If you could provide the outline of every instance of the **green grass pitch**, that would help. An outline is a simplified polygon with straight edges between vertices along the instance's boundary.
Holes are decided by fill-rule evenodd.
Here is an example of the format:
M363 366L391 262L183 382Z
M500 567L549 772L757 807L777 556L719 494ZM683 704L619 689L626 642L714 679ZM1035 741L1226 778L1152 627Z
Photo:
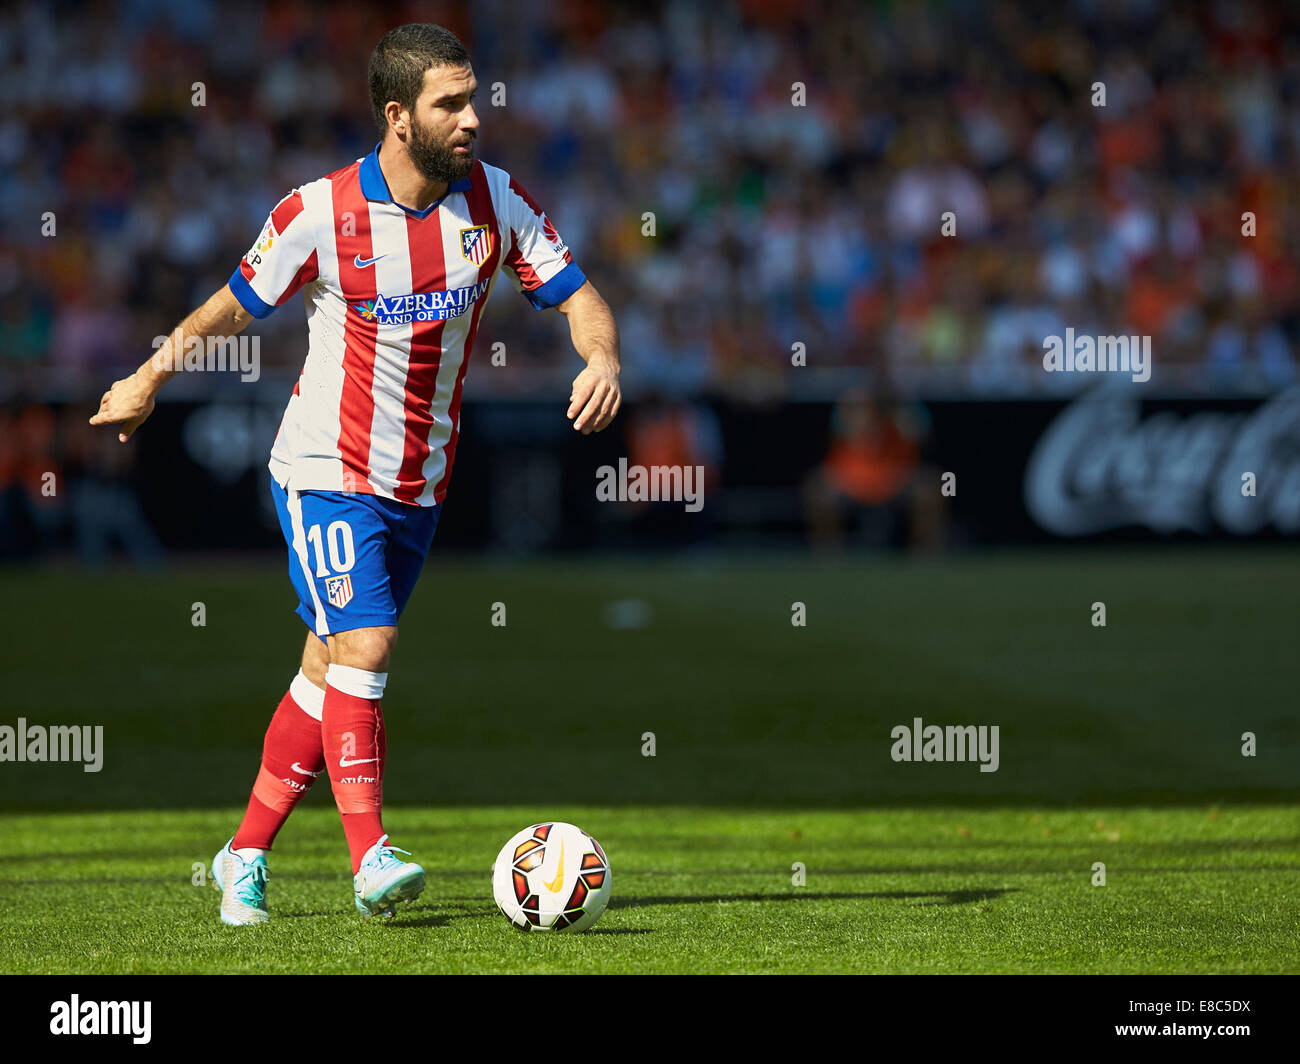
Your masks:
M216 922L217 893L193 880L234 828L255 772L264 725L294 670L302 636L280 564L176 566L154 573L0 569L9 622L0 649L1 722L104 725L103 771L67 764L0 763L0 972L1300 972L1300 723L1297 719L1300 560L1285 548L972 556L926 563L798 559L499 563L433 556L404 620L384 707L390 733L386 826L430 873L425 895L389 925L363 925L353 913L346 851L326 784L318 784L282 832L271 858L271 925L233 930ZM509 834L540 819L571 819L600 839L614 867L613 903L595 931L582 937L517 933L491 903L489 864ZM1000 726L1000 769L982 774L974 763L893 763L889 729L912 722ZM604 608L621 598L645 602L649 623L627 631L606 626ZM1106 602L1107 627L1091 626L1091 603ZM807 627L790 625L792 603L806 604ZM1257 756L1243 758L1241 734L1256 734ZM496 602L506 604L506 627L490 624ZM655 757L642 756L643 733L655 732ZM1106 885L1093 886L1095 862L1105 863ZM194 603L204 603L206 625L192 625Z

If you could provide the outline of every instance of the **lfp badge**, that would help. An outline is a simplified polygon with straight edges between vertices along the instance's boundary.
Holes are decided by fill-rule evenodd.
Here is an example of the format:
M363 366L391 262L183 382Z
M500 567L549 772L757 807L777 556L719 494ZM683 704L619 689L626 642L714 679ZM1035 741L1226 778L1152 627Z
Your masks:
M486 224L459 230L460 235L462 254L465 259L475 266L482 266L489 256L492 249L492 240L488 225Z

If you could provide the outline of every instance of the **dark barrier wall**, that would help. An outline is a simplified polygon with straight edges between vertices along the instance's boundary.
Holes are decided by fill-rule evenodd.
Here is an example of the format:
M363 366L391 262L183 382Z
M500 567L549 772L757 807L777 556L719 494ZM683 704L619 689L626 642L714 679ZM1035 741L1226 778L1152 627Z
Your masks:
M942 473L954 473L947 505L948 538L953 545L1162 538L1294 537L1300 533L1300 387L1263 399L1143 399L1141 388L1120 386L1073 400L923 402L902 407L922 438L922 489L940 491ZM442 549L576 550L654 547L661 537L635 508L596 501L597 468L628 456L629 437L644 407L626 406L617 428L589 438L574 434L556 402L466 402L456 468L437 539ZM280 545L267 495L265 459L280 416L280 401L250 401L242 396L199 403L163 402L132 444L134 459L125 465L64 456L52 462L69 491L103 477L133 488L146 520L165 549L246 550ZM802 484L827 453L833 406L822 402L759 406L712 401L692 408L711 476L700 513L687 514L680 503L659 508L675 514L667 541L722 545L796 545L805 541ZM51 519L37 532L48 542L73 542L72 521Z
M1300 387L1264 400L1142 400L1140 389L1121 385L1102 389L1070 402L945 403L932 405L936 459L959 474L954 513L976 541L988 543L1071 538L1246 537L1293 537L1300 533Z

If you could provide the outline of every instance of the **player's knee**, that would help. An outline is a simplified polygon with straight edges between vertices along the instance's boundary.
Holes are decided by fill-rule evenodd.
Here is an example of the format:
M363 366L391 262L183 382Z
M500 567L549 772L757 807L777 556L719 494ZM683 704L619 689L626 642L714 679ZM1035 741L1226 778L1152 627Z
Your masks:
M331 639L329 659L331 663L374 672L387 672L391 650L397 641L397 627L376 627L359 629L339 634Z

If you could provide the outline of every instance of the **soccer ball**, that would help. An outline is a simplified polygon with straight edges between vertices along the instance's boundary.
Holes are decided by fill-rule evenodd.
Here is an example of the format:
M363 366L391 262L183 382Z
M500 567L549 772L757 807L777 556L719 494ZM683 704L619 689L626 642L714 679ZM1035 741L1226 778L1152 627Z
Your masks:
M611 890L611 869L599 842L576 826L561 822L546 822L527 827L512 837L502 848L493 866L493 891L496 904L515 927L522 930L585 931L594 926L608 904Z

